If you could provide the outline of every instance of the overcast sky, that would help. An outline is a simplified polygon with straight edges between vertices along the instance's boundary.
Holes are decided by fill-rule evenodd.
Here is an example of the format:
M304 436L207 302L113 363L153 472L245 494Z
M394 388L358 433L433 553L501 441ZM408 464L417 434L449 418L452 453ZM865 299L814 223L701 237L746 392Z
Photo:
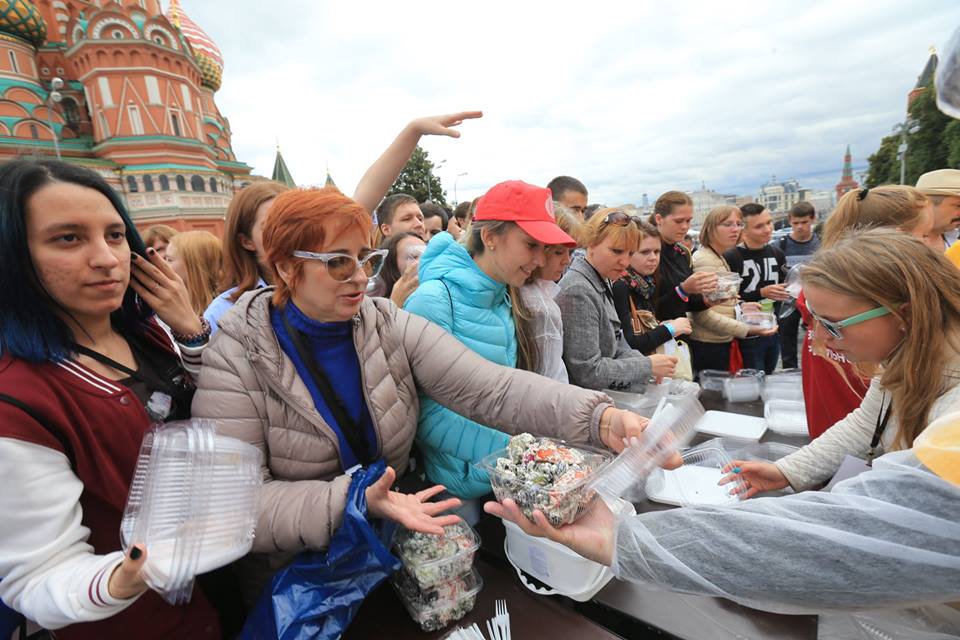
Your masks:
M931 44L941 49L960 22L960 2L867 0L748 3L587 1L392 2L281 0L180 0L186 12L218 42L226 61L223 87L217 94L218 106L231 121L235 154L262 175L271 174L277 139L293 176L301 185L323 183L327 165L339 187L350 194L365 169L408 121L416 116L482 108L485 118L463 124L461 139L426 139L423 144L433 161L447 160L437 172L452 202L456 174L459 200L475 197L500 180L519 178L540 185L559 173L573 175L587 183L593 203L624 204L671 189L692 190L703 184L718 191L750 195L772 175L798 178L804 187L831 188L839 179L845 145L851 144L856 170L865 170L867 157L904 114L906 97L926 62Z

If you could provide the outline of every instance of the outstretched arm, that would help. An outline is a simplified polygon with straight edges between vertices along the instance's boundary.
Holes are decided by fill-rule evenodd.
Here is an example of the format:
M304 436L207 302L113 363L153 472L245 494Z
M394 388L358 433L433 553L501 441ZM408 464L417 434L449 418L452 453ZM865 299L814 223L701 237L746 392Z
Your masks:
M452 128L461 124L464 120L483 117L481 111L466 111L452 114L425 117L414 120L405 127L393 142L373 164L368 168L357 187L353 199L371 212L376 208L398 176L419 142L423 135L442 135L456 138L460 138L460 132Z

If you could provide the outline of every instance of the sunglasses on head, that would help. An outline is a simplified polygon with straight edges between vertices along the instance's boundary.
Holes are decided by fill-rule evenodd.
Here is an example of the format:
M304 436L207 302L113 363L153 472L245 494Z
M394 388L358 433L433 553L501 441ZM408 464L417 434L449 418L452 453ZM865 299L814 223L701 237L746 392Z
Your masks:
M613 211L604 216L603 224L623 227L627 226L632 222L639 227L642 219L636 216L631 216L622 211Z

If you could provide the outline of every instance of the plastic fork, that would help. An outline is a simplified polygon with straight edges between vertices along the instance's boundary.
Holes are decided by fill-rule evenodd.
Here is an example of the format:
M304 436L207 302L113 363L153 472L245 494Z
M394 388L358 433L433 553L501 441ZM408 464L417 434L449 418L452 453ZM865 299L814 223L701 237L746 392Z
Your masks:
M505 599L499 599L495 601L495 610L496 614L494 619L500 631L500 636L501 640L511 640L509 613L507 607Z

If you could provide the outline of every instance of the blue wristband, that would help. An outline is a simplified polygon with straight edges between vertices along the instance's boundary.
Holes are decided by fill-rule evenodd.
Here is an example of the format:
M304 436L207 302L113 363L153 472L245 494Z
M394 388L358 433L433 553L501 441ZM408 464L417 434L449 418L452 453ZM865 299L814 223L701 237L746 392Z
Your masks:
M664 325L668 330L672 338L675 338L676 334L674 329L672 325L668 321L667 323L663 323L663 327Z
M675 287L675 291L680 298L685 302L689 302L689 298L685 291L679 285Z

